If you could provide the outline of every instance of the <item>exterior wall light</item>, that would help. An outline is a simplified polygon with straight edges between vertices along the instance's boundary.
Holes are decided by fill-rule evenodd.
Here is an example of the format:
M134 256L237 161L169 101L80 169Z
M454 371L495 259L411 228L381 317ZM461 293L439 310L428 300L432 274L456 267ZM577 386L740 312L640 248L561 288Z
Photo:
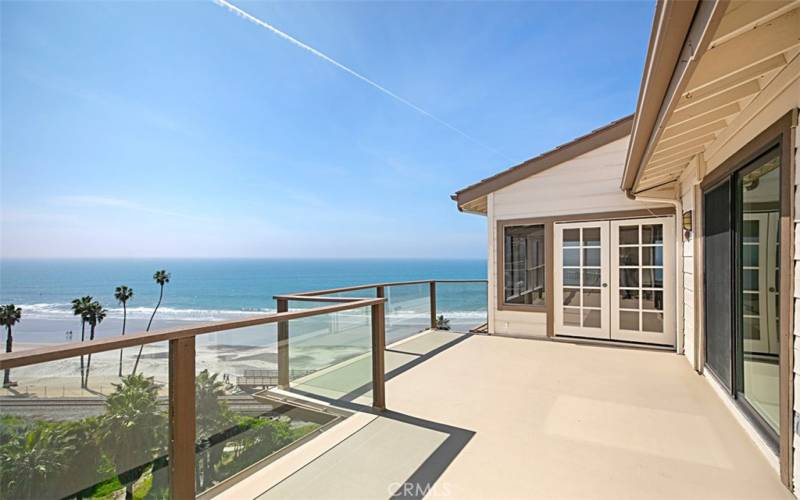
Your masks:
M682 213L682 225L684 232L684 238L687 240L691 239L692 232L693 210L689 210Z

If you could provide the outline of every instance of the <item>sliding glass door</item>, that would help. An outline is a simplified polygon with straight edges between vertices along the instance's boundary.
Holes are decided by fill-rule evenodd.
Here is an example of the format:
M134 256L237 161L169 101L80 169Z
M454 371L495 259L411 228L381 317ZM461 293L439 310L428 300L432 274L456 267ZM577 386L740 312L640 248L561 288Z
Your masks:
M764 432L777 441L780 416L779 312L780 248L780 149L775 147L754 159L705 192L704 197L704 252L706 367L725 385Z

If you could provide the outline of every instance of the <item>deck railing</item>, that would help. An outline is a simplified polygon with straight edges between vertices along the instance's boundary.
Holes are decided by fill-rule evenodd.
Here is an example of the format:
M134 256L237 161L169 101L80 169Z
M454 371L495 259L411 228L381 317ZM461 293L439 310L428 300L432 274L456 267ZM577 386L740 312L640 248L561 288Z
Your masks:
M167 456L169 492L173 498L193 498L202 488L197 477L198 425L195 396L197 379L196 353L197 341L207 335L220 334L220 341L233 333L266 325L277 325L277 382L280 387L289 388L293 381L289 378L309 376L315 370L293 367L290 358L290 342L307 342L304 338L324 338L324 334L315 336L300 328L300 322L322 317L335 318L346 313L348 317L336 319L335 328L355 339L363 326L369 330L368 343L361 335L362 348L360 357L371 365L372 406L378 410L386 408L384 351L387 340L387 307L395 307L396 314L389 314L390 325L397 337L406 336L415 329L419 331L437 326L437 286L477 286L485 291L486 280L424 280L372 284L296 293L276 296L277 312L237 320L217 322L80 342L68 343L0 354L0 370L53 366L53 371L61 370L59 363L80 358L82 391L84 358L121 349L163 343L168 343L166 381L169 406L167 417L168 452ZM51 493L60 497L76 495L78 491L60 491L56 484ZM145 464L121 458L120 462L141 470ZM418 321L420 308L427 306L423 325ZM135 450L111 450L110 454L127 452L136 455ZM291 304L306 305L318 303L313 307L290 308ZM119 465L114 473L122 477L124 466ZM156 460L146 464L155 474ZM159 468L163 468L165 459L157 459ZM334 333L334 322L328 324L329 332ZM0 476L1 481L12 481L16 479ZM4 400L27 400L24 396ZM411 320L404 319L403 314L408 312ZM156 352L152 359L161 359ZM0 456L4 444L0 442ZM0 491L8 485L0 484Z

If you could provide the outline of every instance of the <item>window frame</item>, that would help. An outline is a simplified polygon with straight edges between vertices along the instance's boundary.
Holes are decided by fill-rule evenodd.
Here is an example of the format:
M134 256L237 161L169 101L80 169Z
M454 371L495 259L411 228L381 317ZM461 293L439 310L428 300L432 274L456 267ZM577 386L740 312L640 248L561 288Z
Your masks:
M513 219L511 220L499 220L497 230L497 251L496 255L497 263L497 310L534 312L549 313L552 300L552 222L539 219ZM506 229L520 226L541 226L544 234L543 243L544 259L542 267L544 268L543 282L544 290L544 303L539 305L506 303L506 280Z
M498 297L498 305L505 309L513 310L520 309L527 311L547 312L547 297L550 292L550 275L548 271L548 257L551 252L548 243L548 231L547 224L539 222L529 224L521 223L514 223L504 224L500 234L502 250L498 255L500 262L501 273L498 277L498 282L502 282L500 288L501 293ZM527 275L528 270L539 269L542 271L542 286L544 290L543 304L518 304L506 301L506 252L509 248L506 248L506 231L513 228L522 228L526 227L540 227L542 231L542 251L543 253L541 265L536 265L530 268L526 257L526 264L523 272ZM527 244L526 242L526 253L528 253Z

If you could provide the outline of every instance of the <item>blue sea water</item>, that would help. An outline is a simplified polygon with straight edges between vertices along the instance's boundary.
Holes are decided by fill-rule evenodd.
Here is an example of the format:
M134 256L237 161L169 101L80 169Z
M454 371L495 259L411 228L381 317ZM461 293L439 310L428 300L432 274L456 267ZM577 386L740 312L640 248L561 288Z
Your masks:
M37 341L52 341L56 335L63 340L65 327L72 328L71 299L90 294L109 310L109 320L102 326L111 330L110 323L120 320L122 310L113 297L115 286L126 285L134 289L134 297L128 304L129 327L142 328L158 298L159 288L151 277L156 270L165 269L172 276L164 291L164 299L157 316L156 327L178 321L216 321L253 313L275 311L273 295L370 283L435 279L485 279L487 263L483 260L372 259L94 259L0 260L0 304L14 303L23 309L23 320L17 329ZM478 324L486 309L486 289L484 284L440 284L437 289L438 310L454 320ZM389 292L392 314L426 316L427 285L392 288Z

